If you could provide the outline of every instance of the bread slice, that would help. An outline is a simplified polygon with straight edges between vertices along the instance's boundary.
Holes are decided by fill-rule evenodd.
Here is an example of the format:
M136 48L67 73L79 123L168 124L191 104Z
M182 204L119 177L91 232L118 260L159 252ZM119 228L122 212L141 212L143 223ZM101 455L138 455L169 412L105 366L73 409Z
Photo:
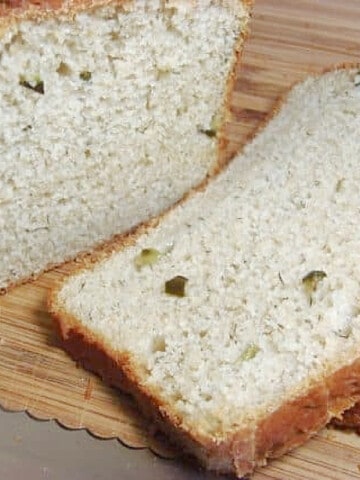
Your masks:
M247 29L251 5L251 0L131 0L100 0L80 2L73 0L54 10L33 7L11 10L0 19L0 179L0 290L9 286L109 239L112 235L124 232L158 214L177 201L190 189L218 170L224 160L225 143L223 125L229 113L229 102L236 61L240 54Z
M278 113L224 172L203 191L196 194L164 216L155 228L145 227L105 259L72 275L50 297L50 307L65 348L75 360L98 373L108 382L132 393L145 413L149 415L189 453L210 469L242 476L302 443L333 418L360 399L360 276L359 183L360 76L354 67L309 78L294 88L285 99Z

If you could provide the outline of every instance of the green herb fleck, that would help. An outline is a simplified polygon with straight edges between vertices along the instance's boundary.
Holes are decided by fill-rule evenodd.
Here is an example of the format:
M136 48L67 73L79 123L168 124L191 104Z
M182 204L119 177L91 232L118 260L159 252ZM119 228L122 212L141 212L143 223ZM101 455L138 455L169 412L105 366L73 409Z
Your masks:
M210 123L209 128L198 128L199 132L204 134L211 138L212 138L216 137L217 133L220 128L222 123L222 119L220 115L217 113L215 113L212 118Z
M139 255L136 256L134 260L135 266L139 269L145 266L151 265L155 263L156 263L160 256L160 252L157 250L153 248L146 248L141 251Z
M309 296L309 301L311 306L313 302L312 295L315 292L320 281L321 281L328 276L327 275L324 271L318 270L313 270L303 277L302 282L306 291Z
M36 92L40 94L45 94L44 83L37 75L33 80L28 80L22 75L19 80L19 85Z
M176 296L180 297L184 297L185 295L185 286L188 281L186 277L179 275L165 282L165 293Z
M82 71L79 75L80 79L84 81L89 81L92 77L92 73L89 71Z
M215 137L217 133L216 130L211 128L212 129L199 129L199 132L202 133L211 138L213 138Z
M338 180L336 184L336 192L338 193L342 191L344 186L344 182L345 180L346 179L342 178Z
M240 360L243 361L248 361L254 358L260 350L259 346L253 343L252 343L248 345L242 353L240 357Z
M156 74L157 81L158 80L162 80L160 79L165 78L169 76L171 72L171 69L169 68L158 68Z

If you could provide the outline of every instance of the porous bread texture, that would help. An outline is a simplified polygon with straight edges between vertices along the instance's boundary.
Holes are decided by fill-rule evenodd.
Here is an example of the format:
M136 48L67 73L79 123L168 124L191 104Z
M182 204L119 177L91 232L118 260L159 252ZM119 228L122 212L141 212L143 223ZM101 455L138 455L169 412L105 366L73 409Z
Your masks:
M136 0L129 2L73 2L55 13L29 9L18 18L14 15L2 19L0 46L0 209L0 289L72 257L162 212L220 167L224 146L222 120L227 111L235 61L240 52L249 16L250 2L218 0L183 1Z
M277 115L232 164L203 191L168 213L155 229L148 229L128 246L95 265L68 278L52 297L51 310L58 324L65 346L72 354L116 384L116 369L124 378L127 386L151 413L209 468L243 475L265 462L267 457L276 456L301 443L329 420L360 398L360 238L359 221L360 95L359 76L356 69L341 69L304 81L292 90ZM185 296L181 298L164 293L164 283L178 275L186 277ZM146 248L156 248L161 254L156 263L138 268L134 260ZM111 361L105 367L91 358L91 351L102 351ZM321 272L313 289L303 279L313 271Z

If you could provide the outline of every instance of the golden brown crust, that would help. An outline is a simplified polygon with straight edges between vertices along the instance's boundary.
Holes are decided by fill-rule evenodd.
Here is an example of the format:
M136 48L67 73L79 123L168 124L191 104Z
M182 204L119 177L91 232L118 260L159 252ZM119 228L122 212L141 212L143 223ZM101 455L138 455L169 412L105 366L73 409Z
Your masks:
M287 451L303 443L323 426L327 423L328 418L327 405L327 391L325 385L320 385L311 389L309 393L297 399L287 402L269 416L262 421L258 427L256 435L256 463L260 464L267 458L272 458L281 455Z
M56 16L64 16L71 18L76 14L83 11L90 11L96 8L108 5L116 5L121 6L127 3L131 3L135 0L44 0L2 0L0 3L0 39L8 28L14 23L26 20L42 20ZM254 0L241 0L250 14ZM240 0L233 0L236 2Z
M336 414L332 422L332 425L343 429L352 429L360 433L360 403L355 403L359 397L360 389L360 361L358 361L354 367L347 367L347 375L342 375L342 371L338 372L336 376L333 380L334 383L332 404Z
M351 365L343 368L335 374L334 373L333 377L328 381L332 383L328 385L329 391L331 391L333 395L329 399L329 407L334 411L334 415L338 414L338 412L348 408L348 405L354 403L354 399L358 398L360 394L360 360Z
M73 17L77 13L99 7L114 3L120 5L130 0L71 0L67 2L63 0L6 0L6 2L0 4L0 39L13 24L28 20L38 21L57 16L63 16L69 18Z
M331 420L331 425L339 429L346 430L353 430L359 434L360 434L360 403L358 403L348 410L345 411L340 418L335 418Z

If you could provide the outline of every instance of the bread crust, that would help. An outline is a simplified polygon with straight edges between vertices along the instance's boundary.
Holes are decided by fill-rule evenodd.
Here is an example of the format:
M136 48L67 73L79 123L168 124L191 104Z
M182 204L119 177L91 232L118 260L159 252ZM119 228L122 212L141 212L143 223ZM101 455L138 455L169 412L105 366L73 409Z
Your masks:
M100 375L104 381L129 393L135 398L142 412L177 444L182 446L184 452L194 457L205 467L220 473L232 473L239 477L251 473L256 467L265 465L269 459L275 458L302 444L335 417L341 418L342 412L360 401L360 358L323 378L316 379L304 389L305 394L297 394L274 411L264 415L251 425L246 425L238 431L215 439L200 434L184 425L169 404L162 403L156 393L143 386L141 379L141 372L131 356L114 351L100 336L95 336L74 317L70 315L58 302L57 293L62 285L58 285L49 295L48 306L61 341L61 345L70 355L74 359L86 368ZM141 233L155 226L167 214L165 213L152 222L143 225L116 247L118 251L134 242ZM280 109L287 97L288 91L278 102L257 131L261 131ZM357 64L346 63L327 69L323 73L335 70L358 68ZM103 258L108 256L109 252L103 253ZM84 270L84 265L77 270Z
M71 0L67 1L63 0L5 0L5 4L0 2L0 40L9 29L18 23L27 20L41 21L49 18L58 17L72 18L77 13L91 10L109 5L124 5L135 0ZM254 0L230 0L235 4L244 5L248 16L246 26L241 32L234 49L231 70L228 76L221 108L224 119L217 135L217 157L215 163L210 169L206 176L199 184L195 186L166 211L165 213L184 201L195 191L202 191L211 179L222 171L235 154L227 155L227 149L228 141L225 135L225 121L231 117L231 96L235 81L237 65L240 63L244 44L249 34L249 25L252 14ZM158 220L150 219L135 227L128 232L124 232L114 235L109 239L95 245L88 251L79 252L76 256L70 256L59 262L49 264L43 269L32 275L10 283L4 288L0 288L0 296L5 294L13 288L22 284L34 281L41 275L47 271L70 262L81 262L85 265L99 260L104 254L130 242L134 240L133 235L138 236L144 229L153 226ZM214 3L223 3L225 0L214 0Z
M26 20L30 20L39 21L54 17L64 17L71 19L77 14L84 11L90 11L97 8L112 5L120 6L133 3L136 0L42 0L5 0L5 2L0 4L0 39L13 24ZM244 5L250 18L253 6L254 0L232 0L234 4L240 4ZM244 33L241 33L236 50L240 44L241 39L245 39L248 34L248 28L246 28ZM224 0L215 0L214 3L224 3ZM166 7L166 2L163 2L164 8ZM191 3L193 3L189 0L182 0Z
M360 434L360 403L356 403L353 407L346 411L342 414L341 418L335 418L331 421L331 425L339 429L346 430L355 430L357 434Z

